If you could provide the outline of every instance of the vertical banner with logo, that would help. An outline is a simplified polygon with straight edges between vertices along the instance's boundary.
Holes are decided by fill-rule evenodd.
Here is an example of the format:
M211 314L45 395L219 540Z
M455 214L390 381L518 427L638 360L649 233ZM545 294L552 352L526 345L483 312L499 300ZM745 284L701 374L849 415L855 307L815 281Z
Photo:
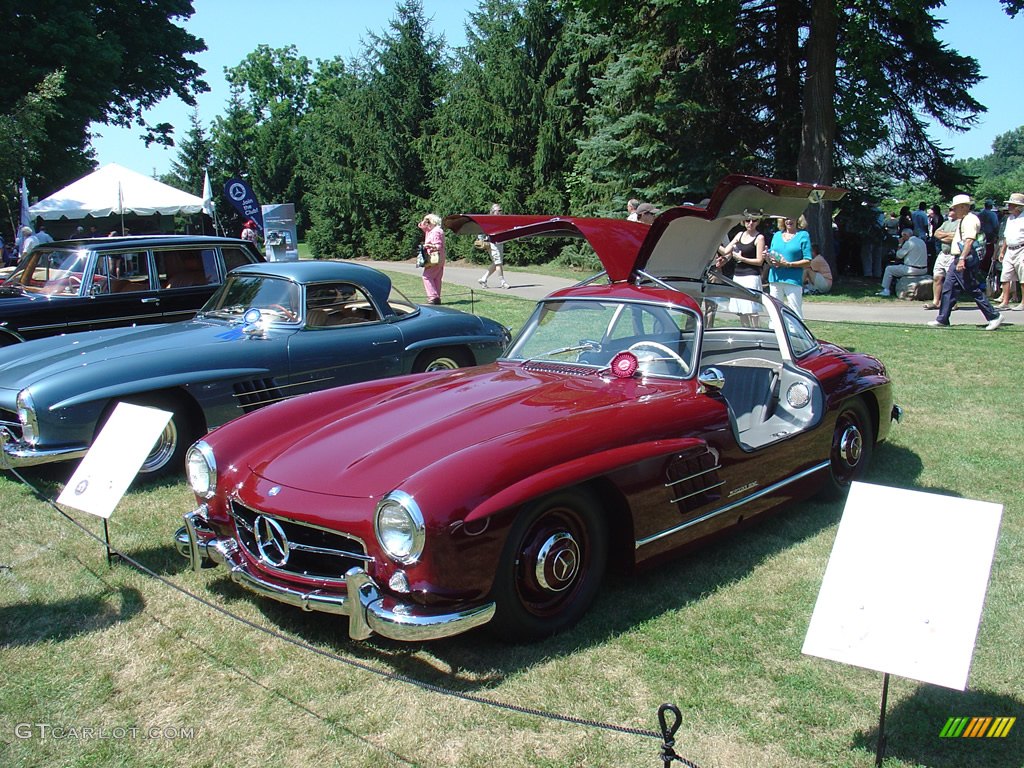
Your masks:
M261 208L257 201L254 193L248 183L241 179L233 178L226 182L224 188L225 195L234 208L245 218L253 220L256 224L260 232L265 232Z
M283 261L298 261L297 238L297 233L295 221L295 207L293 203L262 205L262 214L265 227L264 236L267 260L272 262Z

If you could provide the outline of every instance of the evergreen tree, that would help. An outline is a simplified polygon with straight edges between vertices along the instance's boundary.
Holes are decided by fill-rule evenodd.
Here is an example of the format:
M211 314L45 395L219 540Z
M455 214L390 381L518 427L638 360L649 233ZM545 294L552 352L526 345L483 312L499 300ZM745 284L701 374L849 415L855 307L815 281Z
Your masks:
M198 109L194 109L190 117L190 126L187 134L180 144L176 158L172 161L170 174L161 179L163 182L201 197L205 175L209 168L213 152L213 144L206 134L199 117Z

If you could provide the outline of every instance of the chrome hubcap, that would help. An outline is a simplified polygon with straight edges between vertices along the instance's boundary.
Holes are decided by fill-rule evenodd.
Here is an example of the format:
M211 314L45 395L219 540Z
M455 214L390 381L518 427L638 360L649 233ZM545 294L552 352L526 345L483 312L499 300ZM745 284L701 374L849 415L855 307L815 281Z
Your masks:
M178 442L178 435L174 419L171 419L161 434L151 453L147 457L139 472L146 473L156 471L160 469L170 460L176 449Z
M450 358L444 357L446 358L439 358L433 361L426 367L426 371L428 372L444 370L453 370L459 367L456 361Z
M863 441L861 433L856 425L850 425L846 427L841 436L839 444L839 452L842 459L846 464L852 467L857 465L861 458L863 449Z
M545 541L538 551L535 563L535 576L539 587L552 592L561 592L570 587L579 571L580 563L580 548L572 535L567 532L560 532L552 535Z

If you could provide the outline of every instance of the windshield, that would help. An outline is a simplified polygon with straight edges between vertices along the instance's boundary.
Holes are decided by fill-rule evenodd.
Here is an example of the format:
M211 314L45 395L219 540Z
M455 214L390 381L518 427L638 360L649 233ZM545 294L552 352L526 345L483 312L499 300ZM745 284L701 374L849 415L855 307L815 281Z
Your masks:
M37 248L24 258L18 268L4 283L5 288L18 288L28 293L58 296L78 296L83 295L82 287L91 252L87 250L73 250Z
M655 376L686 377L693 369L698 319L693 312L676 307L638 302L575 299L543 301L509 349L508 359L570 363L602 369L607 368L617 353L627 350L637 357L641 374Z
M276 322L296 323L299 321L300 289L299 285L287 279L268 276L243 274L245 275L229 275L227 281L207 302L201 313L208 316L218 316L238 319L248 310L254 308L260 310L261 316Z

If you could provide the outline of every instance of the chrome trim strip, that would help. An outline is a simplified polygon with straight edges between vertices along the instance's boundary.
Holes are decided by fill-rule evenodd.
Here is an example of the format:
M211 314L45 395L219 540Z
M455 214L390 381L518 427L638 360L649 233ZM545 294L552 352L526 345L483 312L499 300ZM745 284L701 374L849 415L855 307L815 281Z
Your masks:
M694 473L686 477L675 480L664 484L664 487L669 488L675 485L701 476L721 469L721 465L719 464L713 467Z
M826 460L799 473L785 479L743 498L676 526L636 541L634 548L636 549L674 534L730 511L740 506L774 492L787 485L802 479L828 467L830 462Z
M678 497L671 500L673 504L683 501L694 496L696 496L724 485L726 481L720 481L717 483L706 486L683 496Z
M279 514L266 513L252 508L245 504L236 497L232 497L228 507L229 515L235 519L234 506L236 504L250 511L255 515L265 515L281 521L318 530L351 540L366 550L366 544L362 538L327 527ZM373 562L374 558L368 555L360 555L357 557L364 558L369 562Z

